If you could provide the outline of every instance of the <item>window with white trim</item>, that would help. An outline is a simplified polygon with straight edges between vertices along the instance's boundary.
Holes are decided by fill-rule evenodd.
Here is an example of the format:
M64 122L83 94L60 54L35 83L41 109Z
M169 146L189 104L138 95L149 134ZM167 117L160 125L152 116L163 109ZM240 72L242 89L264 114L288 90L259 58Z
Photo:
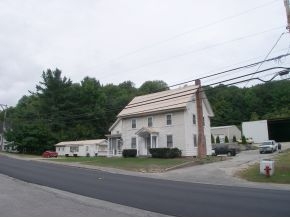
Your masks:
M168 148L172 148L173 146L173 136L172 135L168 135L166 136L167 146Z
M152 127L153 125L153 117L148 117L147 121L148 119L148 127Z
M166 125L172 125L172 114L167 114L166 117Z
M131 140L131 147L132 149L136 149L137 145L137 142L136 137L132 137Z
M131 123L132 129L136 129L137 125L137 121L134 117L131 121Z

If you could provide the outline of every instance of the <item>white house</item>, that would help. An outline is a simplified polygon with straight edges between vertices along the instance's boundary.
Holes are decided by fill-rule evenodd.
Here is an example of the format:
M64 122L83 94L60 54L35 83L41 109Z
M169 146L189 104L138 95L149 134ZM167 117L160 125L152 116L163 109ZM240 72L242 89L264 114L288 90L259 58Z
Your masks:
M111 135L106 135L108 138L108 156L120 156L123 149L136 148L138 155L149 155L149 148L168 147L176 147L181 150L183 156L197 156L197 135L198 137L197 114L195 96L198 86L193 85L180 88L136 97L119 113L115 122L109 129ZM204 92L202 92L203 119L207 154L211 155L211 143L210 118L214 115Z
M233 141L233 137L235 136L237 140L241 138L241 132L239 128L235 125L230 125L232 126L227 126L211 127L211 133L215 139L218 137L220 138L220 142L223 143L225 142L225 137L227 136L229 140L229 142L231 142Z
M96 156L107 156L107 140L105 139L97 139L95 140L74 141L67 141L61 142L55 145L56 149L56 152L61 156L72 156L75 154L78 156L91 156L89 157Z

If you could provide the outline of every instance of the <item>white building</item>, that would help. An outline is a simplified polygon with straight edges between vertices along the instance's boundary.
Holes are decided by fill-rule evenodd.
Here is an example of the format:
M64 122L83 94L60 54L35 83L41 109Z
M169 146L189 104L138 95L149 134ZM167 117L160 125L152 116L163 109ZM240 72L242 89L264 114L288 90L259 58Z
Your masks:
M267 120L258 120L260 121L256 121L242 122L242 128L243 134L246 138L250 138L251 137L253 139L254 143L260 143L264 141L269 140L268 129L268 125Z
M198 86L187 86L182 88L160 92L152 94L136 97L119 113L115 122L109 129L111 134L107 135L108 139L108 156L120 156L123 149L128 149L133 148L137 149L137 155L149 155L149 148L168 147L178 147L182 152L182 156L197 156L197 137L198 135L197 116L195 97ZM211 107L203 91L202 92L203 112L204 120L203 118L207 154L211 156L211 142L210 119L213 115Z
M69 141L61 142L55 145L56 149L56 152L61 156L74 156L74 154L78 156L91 156L89 157L98 156L107 156L108 151L107 150L107 140L105 139L97 139L95 140L74 141Z
M225 142L225 137L227 136L229 140L229 142L233 142L233 137L235 136L237 140L241 138L241 133L240 129L236 126L234 125L230 125L232 126L227 126L211 127L211 133L215 139L215 141L218 136L220 138L220 142L223 143Z

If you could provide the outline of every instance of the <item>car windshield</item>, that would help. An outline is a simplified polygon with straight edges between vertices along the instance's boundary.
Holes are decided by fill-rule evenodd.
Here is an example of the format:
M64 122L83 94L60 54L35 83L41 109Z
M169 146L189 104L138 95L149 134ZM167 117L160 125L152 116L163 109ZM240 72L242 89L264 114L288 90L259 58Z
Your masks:
M268 142L263 142L262 145L272 145L272 142L270 141Z

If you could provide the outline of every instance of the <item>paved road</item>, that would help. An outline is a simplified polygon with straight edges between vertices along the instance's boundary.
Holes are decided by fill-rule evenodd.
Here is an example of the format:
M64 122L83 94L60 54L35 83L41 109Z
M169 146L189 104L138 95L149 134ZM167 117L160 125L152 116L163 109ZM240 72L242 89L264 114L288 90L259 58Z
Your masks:
M46 186L78 194L89 197L103 200L145 210L173 216L290 216L290 191L285 191L256 189L252 188L221 186L181 182L155 179L109 173L95 170L75 168L71 167L52 164L12 159L1 155L0 162L0 173L28 182Z

